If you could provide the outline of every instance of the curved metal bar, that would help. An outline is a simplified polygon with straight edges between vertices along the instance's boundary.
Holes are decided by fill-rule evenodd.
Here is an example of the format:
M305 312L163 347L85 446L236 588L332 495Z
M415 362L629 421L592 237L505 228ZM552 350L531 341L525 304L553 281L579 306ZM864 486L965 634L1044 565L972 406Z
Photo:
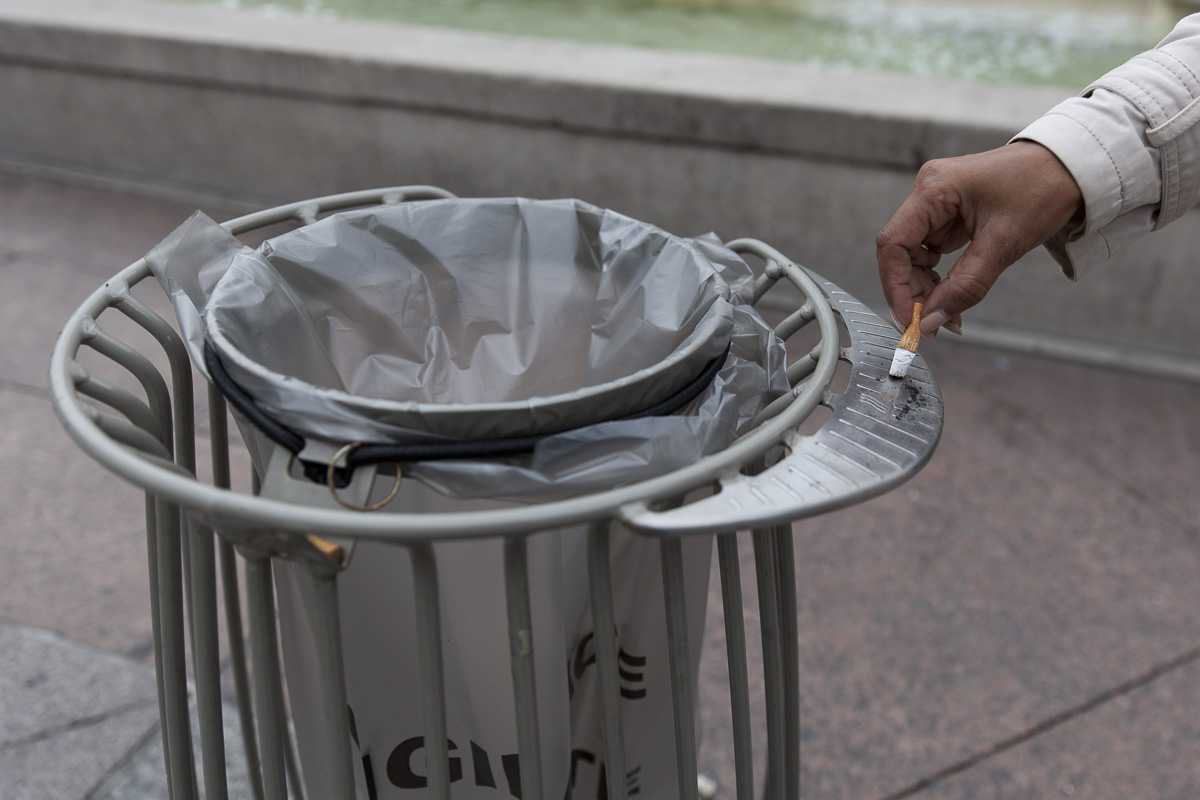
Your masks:
M160 421L160 439L170 447L173 420L170 394L165 382L152 362L141 353L105 331L93 321L85 324L86 345L105 357L121 366L138 380L146 394L148 404Z
M188 472L195 472L194 412L193 397L192 366L188 354L178 333L162 318L130 294L127 286L112 283L111 290L115 299L115 307L151 334L165 351L171 368L175 425L175 459Z
M295 202L248 214L222 223L222 227L235 235L289 220L304 220L310 212L314 221L319 213L375 204L390 204L407 201L437 199L454 199L455 195L438 187L422 185L392 187L344 193Z
M100 413L94 409L88 409L94 413L94 421L99 430L110 437L113 441L161 462L172 463L170 452L158 437L129 422L122 418Z
M131 393L103 379L96 376L86 369L78 367L75 387L78 392L110 407L118 412L137 428L157 439L164 434L163 420L154 414L153 410ZM158 439L168 448L171 442L168 430L164 439Z
M95 317L113 303L113 293L105 288L93 294L69 320L51 358L50 391L64 427L87 453L117 474L203 516L215 529L260 528L296 535L339 535L404 543L427 541L431 538L464 539L513 534L580 523L600 517L622 515L647 531L656 529L640 504L682 494L727 476L785 440L822 399L824 388L832 377L839 356L836 321L827 303L815 303L816 317L822 333L821 351L811 379L793 390L793 401L782 413L743 436L727 448L674 472L638 483L566 500L496 511L440 514L362 514L327 508L299 508L283 502L229 492L154 468L133 454L113 446L82 411L66 375L71 355L79 347L79 328L84 317ZM773 272L786 277L811 299L823 294L810 274L764 244L741 239L734 244L766 255ZM226 223L232 231L285 219L304 204L294 204ZM144 259L123 270L109 285L122 281L132 285L150 275ZM333 200L350 205L361 204L397 189L337 196ZM733 530L723 516L718 525L707 524L687 530L671 525L671 533Z
M922 468L931 456L942 431L943 401L923 359L918 355L904 380L891 379L887 371L900 334L860 302L830 282L813 275L829 304L817 303L818 312L838 313L848 330L850 344L840 355L852 365L847 392L825 398L834 415L812 436L787 438L790 454L764 472L723 483L720 493L673 510L657 512L641 507L622 521L642 533L673 535L703 531L716 532L785 523L861 502L901 484ZM818 368L804 386L828 384Z

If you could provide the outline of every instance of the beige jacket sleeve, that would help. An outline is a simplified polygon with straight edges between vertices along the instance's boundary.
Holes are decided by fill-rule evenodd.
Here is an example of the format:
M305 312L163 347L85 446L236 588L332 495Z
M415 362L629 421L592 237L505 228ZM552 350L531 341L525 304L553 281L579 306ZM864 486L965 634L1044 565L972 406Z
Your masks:
M1090 85L1080 96L1062 102L1013 138L1036 141L1053 151L1073 175L1082 190L1087 217L1082 227L1065 230L1045 244L1069 278L1076 279L1147 233L1167 225L1200 202L1200 70L1200 13L1185 17L1156 48L1135 57Z

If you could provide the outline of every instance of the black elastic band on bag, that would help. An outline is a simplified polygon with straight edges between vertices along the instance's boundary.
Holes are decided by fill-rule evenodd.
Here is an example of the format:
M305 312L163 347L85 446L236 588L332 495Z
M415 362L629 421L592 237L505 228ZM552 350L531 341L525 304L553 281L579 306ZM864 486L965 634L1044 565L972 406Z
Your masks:
M267 437L294 454L299 454L306 444L304 438L290 429L279 423L262 411L254 400L231 379L212 345L206 340L204 344L204 361L212 382L231 404L236 408Z
M486 440L398 444L368 444L357 448L346 457L346 467L352 467L380 463L459 459L495 458L529 454L541 439L564 431L554 433ZM695 399L707 388L726 361L729 351L728 346L723 353L706 364L702 372L686 386L666 399L646 409L606 421L623 421L658 416L667 416L684 407ZM598 424L590 421L587 425Z
M350 473L356 467L379 463L400 463L437 460L460 460L509 457L529 454L541 439L566 431L551 433L486 440L390 444L362 444L346 455L346 469L338 468L336 483L348 482ZM266 436L295 455L300 453L306 444L303 437L270 417L257 404L229 375L212 345L206 341L204 347L204 359L212 382L231 404ZM645 409L606 421L620 421L670 415L694 401L710 385L728 357L731 345L727 345L723 353L707 363L699 375L673 395ZM317 483L325 483L328 464L305 464L305 474ZM591 421L585 425L599 424Z

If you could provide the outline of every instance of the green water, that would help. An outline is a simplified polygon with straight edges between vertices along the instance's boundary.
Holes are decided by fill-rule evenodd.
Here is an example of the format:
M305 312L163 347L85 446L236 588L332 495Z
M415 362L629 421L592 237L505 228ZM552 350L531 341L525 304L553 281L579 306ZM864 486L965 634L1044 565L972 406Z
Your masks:
M993 82L1050 85L1078 88L1157 41L1172 27L1166 12L1135 1L1124 4L1045 2L1002 7L964 0L958 3L887 0L725 0L431 0L174 0L178 2L207 2L258 13L291 13L389 21L539 37L763 57L837 68L854 68Z

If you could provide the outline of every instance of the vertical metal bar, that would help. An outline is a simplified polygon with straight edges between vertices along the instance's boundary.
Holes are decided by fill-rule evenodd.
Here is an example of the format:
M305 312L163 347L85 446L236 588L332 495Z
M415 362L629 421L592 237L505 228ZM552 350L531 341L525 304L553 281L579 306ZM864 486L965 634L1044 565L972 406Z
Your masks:
M194 401L191 361L181 339L165 320L151 314L134 314L133 318L159 340L168 357L171 369L174 430L174 455L176 463L193 475L196 471ZM193 654L198 646L195 636L197 622L191 547L180 541L182 560L188 629L192 636ZM215 734L220 747L221 785L224 785L224 763L223 734L220 726L219 683L218 677L218 689L211 702L216 702L218 722ZM191 769L192 793L198 795L195 766L192 762ZM191 749L191 728L189 723L187 734L189 763L193 761ZM180 526L177 535L182 537L187 535L186 527ZM120 305L137 304L130 296ZM209 795L214 800L222 800L221 795ZM202 753L204 739L202 730ZM218 652L214 645L213 654Z
M286 708L281 702L281 715L279 724L284 743L285 768L291 796L296 800L305 800L306 792L302 776L299 767L299 759L296 741L289 720Z
M663 579L676 744L676 759L681 800L698 800L696 739L695 730L695 698L687 626L687 612L685 600L682 543L679 538L665 538L660 541L660 555Z
M797 800L800 796L801 752L799 670L799 642L796 575L794 548L790 525L775 526L773 533L776 545L776 563L778 580L783 691L785 775L786 797L790 800Z
M263 788L250 695L249 678L242 621L235 551L231 543L223 539L217 539L218 562L223 596L230 662L241 728L242 741L253 800L263 800ZM225 489L231 489L231 475L228 442L228 420L225 399L211 383L208 390L210 437L210 453L214 486Z
M265 800L287 800L284 758L282 690L279 665L270 558L260 554L252 554L245 558L255 705L257 714L263 772Z
M518 738L521 795L523 800L542 800L544 792L542 781L541 748L537 711L533 631L528 569L527 540L522 535L505 539L505 574L511 663Z
M179 334L162 318L130 294L127 286L116 298L115 307L147 331L159 342L168 358L172 374L174 411L175 409L177 463L194 474L195 469L194 430L194 414L191 365L190 359Z
M425 737L426 769L429 790L434 800L450 800L450 775L441 636L440 603L436 560L431 545L421 544L410 547L414 581L414 588Z
M626 770L620 704L616 627L613 608L609 542L611 521L605 520L591 523L588 532L588 569L598 683L601 705L602 732L604 745L604 760L607 777L608 800L627 800Z
M718 565L720 569L729 678L731 712L734 743L736 800L754 800L753 773L753 752L752 748L746 640L742 603L742 590L737 535L732 533L717 536Z
M254 800L264 800L264 794L255 723L252 707L249 672L242 623L235 550L229 542L221 540L217 543L231 666L249 780Z
M210 440L210 456L214 486L226 489L231 488L231 475L228 442L228 427L226 403L224 397L213 385L209 384L207 393Z
M350 743L348 708L340 627L339 606L335 572L320 574L308 567L304 572L310 584L312 595L316 601L313 614L310 618L316 650L319 683L317 700L325 751L329 756L331 800L355 800L354 768Z
M159 598L158 553L158 530L156 502L153 496L147 493L145 499L148 574L152 631L152 641L160 724L164 762L168 778L172 774L172 770L167 722L166 700L161 620ZM168 793L170 800L175 800L170 779L168 779Z
M767 800L782 800L785 784L783 772L784 760L782 665L780 651L778 595L773 543L770 529L753 530L753 538L760 613L768 740L767 769L764 796Z
M208 800L226 800L228 793L226 778L226 763L223 732L219 645L217 623L217 600L216 573L211 528L190 521L188 535L193 575L192 640L205 795Z
M172 795L174 800L191 800L195 797L196 779L192 749L187 690L181 551L180 514L178 507L161 500L156 503L159 610L162 633L163 667L168 749L170 754Z
M179 519L180 531L179 556L182 562L183 608L186 635L189 639L194 659L196 647L195 636L196 623L194 618L195 604L193 593L193 577L190 541L187 521L180 511L176 509ZM197 771L197 767L193 763L193 795L200 797ZM190 750L193 744L192 733L192 721L189 716L188 736ZM191 756L194 762L195 756L195 751L191 749ZM189 703L189 715L191 711Z

